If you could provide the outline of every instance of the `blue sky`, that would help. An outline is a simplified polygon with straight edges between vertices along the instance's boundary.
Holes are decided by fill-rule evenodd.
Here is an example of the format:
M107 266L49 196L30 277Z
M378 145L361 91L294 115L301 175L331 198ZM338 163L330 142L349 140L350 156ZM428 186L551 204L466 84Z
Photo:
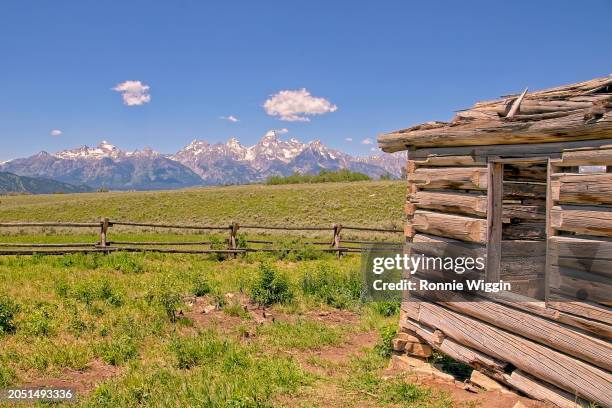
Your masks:
M367 1L213 1L5 1L0 6L0 160L29 155L41 150L53 151L85 144L94 145L104 138L127 150L149 146L162 152L175 152L195 138L216 142L235 136L245 144L253 144L269 129L288 128L287 136L306 140L320 139L327 145L357 154L369 154L371 146L360 143L380 133L435 119L450 119L453 110L467 107L477 100L493 98L503 94L558 85L612 74L612 2L607 0L567 1ZM282 91L296 91L305 88L315 100L296 92L285 96L321 114L307 116L311 121L282 121L283 100L275 99L276 117L265 112L264 102ZM130 79L149 86L150 102L129 106L123 103L121 93L111 89ZM50 134L53 129L63 132L58 137ZM239 122L221 119L233 115Z

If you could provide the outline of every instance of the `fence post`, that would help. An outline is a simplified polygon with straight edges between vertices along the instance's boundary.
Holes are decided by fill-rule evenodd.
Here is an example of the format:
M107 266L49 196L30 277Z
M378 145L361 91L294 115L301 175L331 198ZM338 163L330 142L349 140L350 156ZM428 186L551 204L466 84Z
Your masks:
M99 246L104 248L108 247L107 236L109 225L109 219L105 217L101 218L100 225L101 223L100 235Z
M230 234L228 242L228 248L231 250L236 250L237 248L237 238L236 238L239 227L238 223L234 222L229 226ZM233 257L236 258L237 253L233 253Z
M343 254L342 253L340 249L341 243L340 232L342 228L342 224L334 224L333 227L333 233L332 248L338 248L337 256L339 257Z

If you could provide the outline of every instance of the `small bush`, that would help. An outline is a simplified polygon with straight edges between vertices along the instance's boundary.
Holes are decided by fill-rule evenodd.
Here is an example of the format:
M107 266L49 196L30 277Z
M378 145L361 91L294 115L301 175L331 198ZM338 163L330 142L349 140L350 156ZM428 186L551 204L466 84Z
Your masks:
M217 359L227 352L231 345L228 341L219 339L213 332L208 331L203 333L196 337L174 337L169 346L170 352L174 355L176 362L176 366L181 369L189 369L197 366L206 361L211 361Z
M393 350L392 345L392 340L396 337L397 331L397 324L387 326L383 327L380 331L380 341L375 347L376 352L382 357L386 358L391 356Z
M131 359L135 358L138 354L138 349L133 339L129 336L125 335L115 339L100 344L97 351L98 356L105 362L112 365L120 365Z
M51 334L53 330L52 323L53 318L50 305L40 304L29 312L27 317L23 324L23 329L27 334L35 336L47 336Z
M203 275L199 274L193 278L192 285L192 293L196 296L203 296L212 292L212 288L210 284L206 278Z
M4 361L0 361L0 388L4 388L9 386L13 384L17 378L15 371L10 367Z
M278 272L274 267L267 263L262 263L259 267L259 272L257 277L251 287L250 293L252 300L263 306L269 306L276 303L284 303L289 301L293 298L293 294L290 288L289 283L286 277Z
M240 317L244 319L246 319L250 317L249 313L245 310L241 304L237 302L235 302L231 304L226 306L222 309L224 313L230 316L236 317Z
M306 272L301 280L301 289L304 294L311 296L328 305L337 308L346 308L354 304L359 301L361 292L361 283L358 277L352 273L346 275L326 263L321 263L312 270Z
M149 304L156 304L162 308L171 322L175 323L177 319L177 312L179 308L183 303L181 295L177 291L173 290L172 286L168 283L166 279L161 279L151 288L146 295L146 299Z
M382 316L387 317L393 316L399 313L400 307L400 302L382 301L378 302L374 302L373 306L376 313Z
M16 328L14 321L15 315L19 312L20 308L19 305L6 296L0 296L0 336L6 334L10 334L15 332Z

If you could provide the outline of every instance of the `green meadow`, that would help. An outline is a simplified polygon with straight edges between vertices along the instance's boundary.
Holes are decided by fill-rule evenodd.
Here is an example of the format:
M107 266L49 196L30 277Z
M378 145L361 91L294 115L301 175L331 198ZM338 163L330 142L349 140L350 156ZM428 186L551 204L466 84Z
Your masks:
M267 231L249 233L249 239L265 238L280 246L298 248L296 252L254 253L239 256L144 253L74 254L57 256L0 256L0 387L60 387L76 389L77 401L70 406L235 407L305 407L328 406L367 407L456 407L449 394L412 382L403 374L387 372L391 341L396 331L399 305L394 303L365 303L361 300L360 255L349 255L339 258L303 244L307 234L290 236ZM403 182L380 181L272 186L238 186L175 191L0 197L0 221L96 221L102 216L120 220L225 225L231 222L272 225L330 225L334 223L378 227L402 227ZM96 242L96 230L46 229L2 229L2 242ZM195 234L172 230L119 228L108 235L110 240L157 241L215 241L223 247L224 234ZM370 239L398 240L398 236L369 235Z

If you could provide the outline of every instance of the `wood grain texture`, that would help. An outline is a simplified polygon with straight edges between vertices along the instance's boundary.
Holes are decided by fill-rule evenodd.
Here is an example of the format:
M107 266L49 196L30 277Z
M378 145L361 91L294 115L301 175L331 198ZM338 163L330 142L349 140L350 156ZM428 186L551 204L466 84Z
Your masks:
M553 199L564 203L591 204L612 204L612 173L579 174L563 173L558 173L551 176L551 191Z
M487 221L484 219L480 219L421 210L417 210L412 221L412 227L417 231L428 234L452 238L464 241L473 242L484 244L487 238Z
M445 191L431 191L423 190L417 192L411 199L411 203L415 204L417 208L432 209L445 212L465 214L474 216L485 217L487 210L487 195Z
M457 168L417 168L414 173L408 173L408 181L412 183L419 188L436 189L455 189L478 190L487 190L487 168L455 167Z
M612 375L606 371L537 343L483 322L428 302L418 302L419 308L417 321L438 329L447 336L461 344L480 351L490 356L500 360L509 362L519 369L569 392L575 393L588 400L596 402L604 406L612 406L612 395L609 391L612 387Z
M612 237L612 209L608 208L572 206L554 206L551 210L551 215L550 220L552 228L557 230L568 231L590 235Z

